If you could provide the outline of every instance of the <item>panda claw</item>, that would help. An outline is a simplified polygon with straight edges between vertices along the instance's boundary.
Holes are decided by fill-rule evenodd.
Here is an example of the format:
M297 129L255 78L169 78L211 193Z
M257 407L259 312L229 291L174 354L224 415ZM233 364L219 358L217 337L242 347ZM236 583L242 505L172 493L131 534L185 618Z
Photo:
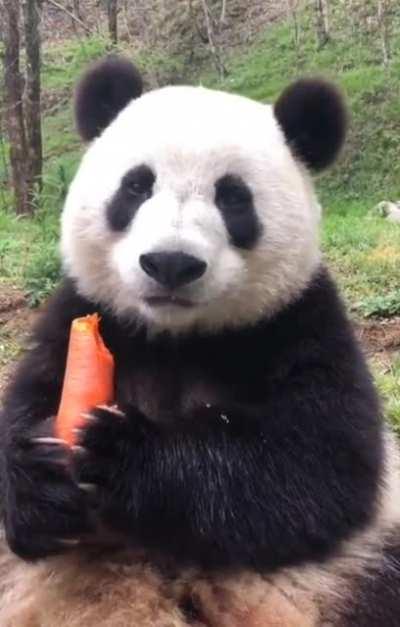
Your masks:
M78 483L78 487L83 491L87 492L88 493L92 493L97 490L97 486L95 484L87 483Z
M71 539L61 538L57 541L62 545L68 547L72 547L77 546L80 544L80 540L78 539Z
M73 445L71 448L72 452L78 454L78 455L82 455L86 453L86 448L80 445Z
M106 405L99 405L98 404L97 409L109 412L114 414L120 417L125 417L125 414L115 405L108 406Z
M86 420L93 421L97 419L95 415L86 412L82 412L84 413L81 413L81 417L85 419Z
M30 439L31 443L35 444L46 445L65 446L65 441L59 438L51 437L35 437Z

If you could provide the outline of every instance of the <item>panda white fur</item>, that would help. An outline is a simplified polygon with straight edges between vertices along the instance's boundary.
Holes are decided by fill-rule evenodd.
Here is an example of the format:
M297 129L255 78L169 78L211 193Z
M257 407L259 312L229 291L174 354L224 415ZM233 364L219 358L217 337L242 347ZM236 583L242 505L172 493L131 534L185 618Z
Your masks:
M35 345L24 358L7 393L1 419L2 492L5 534L0 561L0 626L5 627L180 627L191 625L215 627L388 627L400 625L399 456L392 435L385 430L373 385L330 276L321 263L318 240L320 210L308 171L319 171L333 162L346 134L346 114L339 94L323 81L305 80L290 86L273 107L233 95L197 87L170 87L143 94L139 72L128 62L111 56L90 69L77 88L76 111L79 132L90 144L69 193L62 218L62 253L66 278L34 331ZM70 452L54 437L52 420L59 402L71 319L97 311L102 315L102 334L116 361L116 407L93 409L78 434L80 443Z

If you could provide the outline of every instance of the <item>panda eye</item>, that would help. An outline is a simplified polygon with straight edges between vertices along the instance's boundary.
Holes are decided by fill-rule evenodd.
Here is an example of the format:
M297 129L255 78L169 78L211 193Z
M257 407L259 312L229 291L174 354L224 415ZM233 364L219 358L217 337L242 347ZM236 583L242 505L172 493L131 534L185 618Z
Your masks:
M231 241L233 245L239 248L249 249L255 245L262 231L262 226L258 218L253 201L253 195L250 189L240 177L232 175L226 175L218 180L215 185L215 203L221 214L226 226Z
M217 206L222 210L246 210L248 206L252 204L252 196L250 191L246 184L239 178L231 175L227 175L217 181L215 188L216 188L215 201Z
M125 230L131 222L135 214L142 204L152 196L155 179L155 175L149 167L145 165L141 165L126 173L121 182L120 186L108 204L107 209L107 218L111 229L116 232Z
M152 191L155 180L154 174L148 166L139 166L127 174L122 181L122 186L129 195L135 198L146 196L148 198L152 195Z

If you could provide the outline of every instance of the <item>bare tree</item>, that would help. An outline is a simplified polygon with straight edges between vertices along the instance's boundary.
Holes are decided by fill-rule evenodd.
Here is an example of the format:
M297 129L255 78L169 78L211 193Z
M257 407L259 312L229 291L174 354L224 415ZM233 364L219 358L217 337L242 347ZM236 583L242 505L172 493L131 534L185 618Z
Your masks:
M129 0L125 0L122 9L125 27L129 42L133 43L133 36L131 30L130 18L129 13L129 8L128 6Z
M108 18L108 22L109 32L110 38L113 44L118 44L118 0L108 0L107 6Z
M211 12L207 0L201 0L201 4L203 11L204 18L206 27L209 46L213 57L216 68L221 78L223 78L227 74L225 66L222 59L222 53L221 48L217 40L216 33L214 27Z
M82 18L74 13L69 9L61 4L56 0L46 0L46 2L50 4L57 9L70 17L72 21L81 26L88 35L92 34L90 29L85 23Z
M0 179L0 198L1 202L0 207L4 209L7 205L5 191L5 185L8 184L9 174L9 167L7 155L7 151L5 143L5 122L3 116L4 110L0 108L0 164L2 173L2 177ZM3 103L1 101L0 107Z
M383 58L383 63L386 68L389 64L390 58L390 39L389 16L389 0L378 0L378 19L381 38L381 43Z
M348 0L348 14L349 22L351 30L351 34L353 37L356 33L357 28L356 26L355 11L354 4L354 0Z
M67 4L66 9L69 13L71 20L71 24L74 31L75 35L79 36L81 32L80 27L80 23L84 22L81 13L80 0L71 0L73 1Z
M324 47L328 42L330 38L329 27L329 11L328 0L315 0L315 5L316 27L318 43L320 48Z
M220 18L219 20L221 25L225 23L226 21L226 14L227 4L227 0L222 0L221 5L221 9Z
M300 0L287 0L287 12L292 22L293 26L293 41L297 58L299 55L300 31L300 27L298 17L298 13Z
M23 116L22 85L22 78L20 70L20 0L0 0L0 8L3 12L4 21L3 28L4 50L4 89L5 113L7 128L7 132L10 148L10 160L15 201L15 209L17 214L24 214L32 211L28 186L28 180L26 164L26 154L27 146Z
M80 0L73 0L73 9L76 16L82 21L82 18L80 10Z
M30 192L33 196L37 188L41 190L42 167L43 162L42 145L41 114L41 81L40 77L41 63L41 42L40 29L42 0L23 0L24 25L25 29L26 67L26 83L24 96L26 137L27 143L27 166L28 184Z

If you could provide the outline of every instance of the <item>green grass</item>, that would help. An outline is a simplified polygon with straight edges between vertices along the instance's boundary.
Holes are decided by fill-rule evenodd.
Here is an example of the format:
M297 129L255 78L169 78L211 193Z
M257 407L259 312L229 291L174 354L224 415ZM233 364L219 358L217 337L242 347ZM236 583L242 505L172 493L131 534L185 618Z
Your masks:
M113 50L108 40L99 36L93 36L89 38L74 39L70 41L64 41L60 44L50 45L44 49L42 67L42 82L44 93L49 92L66 93L70 101L71 92L76 82L76 78L89 63L109 52Z
M322 241L328 262L336 276L349 306L360 317L379 316L388 316L400 313L400 226L366 214L363 204L359 203L348 203L344 213L338 208L328 210L324 219L322 233Z
M38 305L53 289L58 280L60 263L57 249L58 231L58 217L55 212L44 209L39 209L34 219L23 217L18 218L10 212L0 212L0 231L2 235L0 242L0 276L2 280L24 288L28 296L29 301L32 306Z
M400 356L397 356L389 367L378 363L372 363L372 368L379 391L384 402L385 413L388 419L394 427L398 435L400 435Z

